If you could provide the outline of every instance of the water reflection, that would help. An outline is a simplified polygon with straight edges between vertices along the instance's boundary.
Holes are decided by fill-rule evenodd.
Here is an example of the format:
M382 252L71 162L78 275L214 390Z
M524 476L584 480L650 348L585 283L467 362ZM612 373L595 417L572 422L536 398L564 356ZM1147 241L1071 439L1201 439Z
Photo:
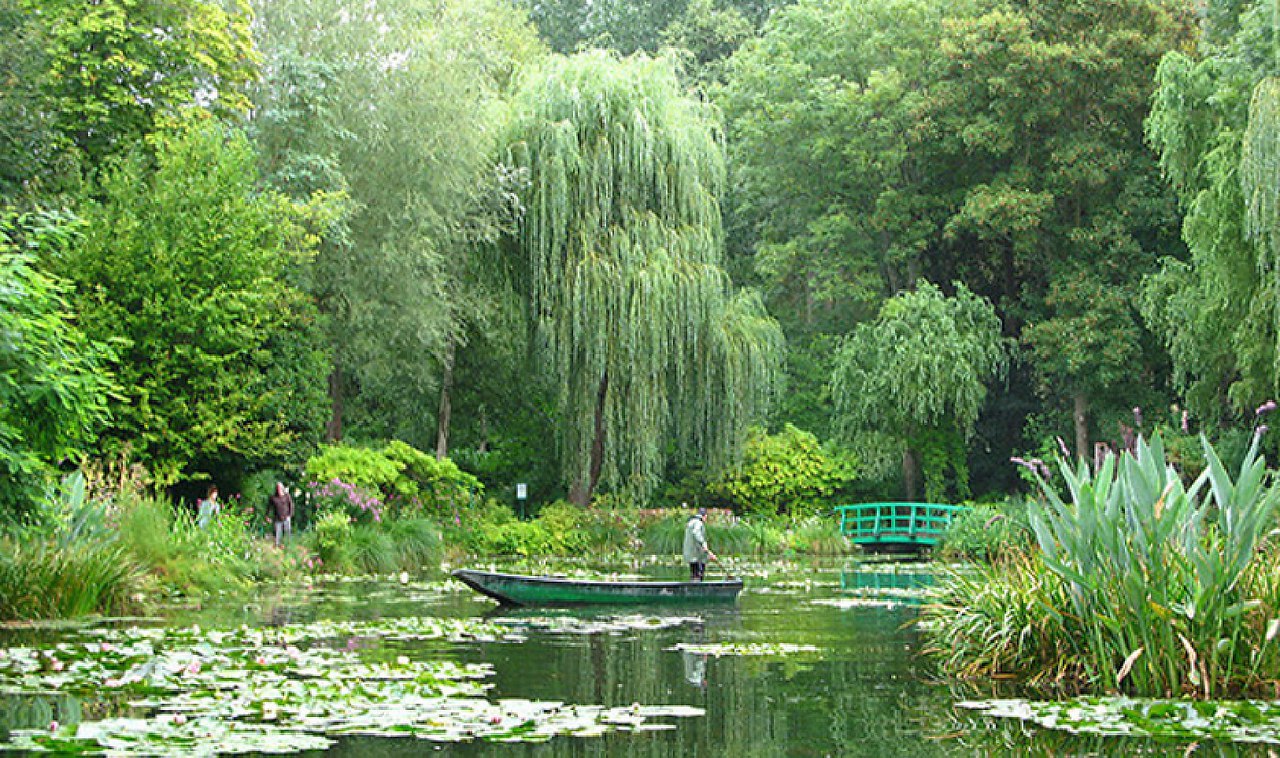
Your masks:
M684 667L684 674L686 682L695 687L702 689L707 688L707 677L706 673L708 654L686 649L681 651ZM700 622L690 625L690 631L686 638L686 642L691 645L701 645L705 640L705 625Z
M996 695L935 684L929 663L917 655L922 641L910 623L917 611L909 606L837 608L813 603L852 592L915 590L932 580L927 573L840 564L761 566L748 577L748 592L733 606L577 610L496 611L490 602L425 584L404 586L394 582L338 583L309 590L262 593L256 605L194 608L176 614L177 623L205 626L280 625L317 619L368 619L409 615L485 616L523 630L524 642L388 643L373 638L361 640L363 654L377 660L402 653L493 664L491 699L518 698L604 705L689 705L706 710L702 717L658 720L673 727L665 731L609 734L596 738L557 738L545 744L451 744L439 747L454 755L487 756L838 756L1031 755L1268 755L1267 748L1205 742L1194 745L1059 734L1016 722L997 721L952 707L957 700ZM0 739L7 729L46 728L52 720L65 724L128 713L128 702L53 694L0 695ZM419 755L432 746L416 739L344 738L330 751L337 756ZM700 646L809 645L818 651L757 656L707 653L705 648L679 649L679 644ZM621 613L662 614L663 625L599 624ZM17 644L11 634L0 646Z

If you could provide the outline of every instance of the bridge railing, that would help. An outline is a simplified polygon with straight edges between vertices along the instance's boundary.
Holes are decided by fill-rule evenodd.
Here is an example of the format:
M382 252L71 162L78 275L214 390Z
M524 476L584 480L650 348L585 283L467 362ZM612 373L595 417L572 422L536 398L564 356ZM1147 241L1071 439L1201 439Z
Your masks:
M840 515L840 530L856 544L899 543L926 545L936 544L957 514L967 510L967 506L943 504L907 502L881 502L838 506L833 509Z

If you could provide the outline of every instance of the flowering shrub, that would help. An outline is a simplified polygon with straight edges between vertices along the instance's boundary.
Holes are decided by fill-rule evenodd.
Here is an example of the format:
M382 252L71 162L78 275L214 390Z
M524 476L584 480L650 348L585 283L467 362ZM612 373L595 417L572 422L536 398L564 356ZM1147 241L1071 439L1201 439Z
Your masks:
M384 503L380 496L370 489L345 482L336 477L326 482L312 482L307 485L318 513L341 512L346 514L350 521L358 523L381 522L383 518Z
M380 519L414 518L427 515L440 519L449 518L475 505L484 488L475 477L461 470L449 459L437 461L435 457L399 441L393 441L380 449L342 445L327 446L306 462L306 472L314 482L327 483L331 488L336 480L355 488L366 502L371 496L378 499L377 511Z

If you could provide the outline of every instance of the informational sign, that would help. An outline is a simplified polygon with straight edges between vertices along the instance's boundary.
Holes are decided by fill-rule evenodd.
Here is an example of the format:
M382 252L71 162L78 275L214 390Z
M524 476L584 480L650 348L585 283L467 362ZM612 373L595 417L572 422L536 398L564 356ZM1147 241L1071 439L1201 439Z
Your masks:
M519 500L523 500L527 499L527 483L517 483L516 488L516 498Z

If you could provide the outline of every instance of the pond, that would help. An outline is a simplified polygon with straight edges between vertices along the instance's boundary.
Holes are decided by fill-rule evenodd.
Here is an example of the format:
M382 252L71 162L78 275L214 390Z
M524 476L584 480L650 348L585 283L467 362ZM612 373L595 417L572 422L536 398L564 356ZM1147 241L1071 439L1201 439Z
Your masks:
M420 581L402 577L317 582L314 586L265 589L256 595L167 610L164 619L113 620L86 627L9 629L0 633L0 739L13 753L39 746L167 755L265 751L312 755L416 755L433 748L464 756L758 756L1035 754L1268 755L1267 747L1206 739L1157 740L1070 734L955 706L958 702L1017 693L937 683L913 622L922 588L933 580L927 565L806 561L734 565L747 587L735 605L554 610L503 610L452 581ZM671 560L658 559L625 566L546 565L502 567L532 572L601 572L657 578L675 577Z

